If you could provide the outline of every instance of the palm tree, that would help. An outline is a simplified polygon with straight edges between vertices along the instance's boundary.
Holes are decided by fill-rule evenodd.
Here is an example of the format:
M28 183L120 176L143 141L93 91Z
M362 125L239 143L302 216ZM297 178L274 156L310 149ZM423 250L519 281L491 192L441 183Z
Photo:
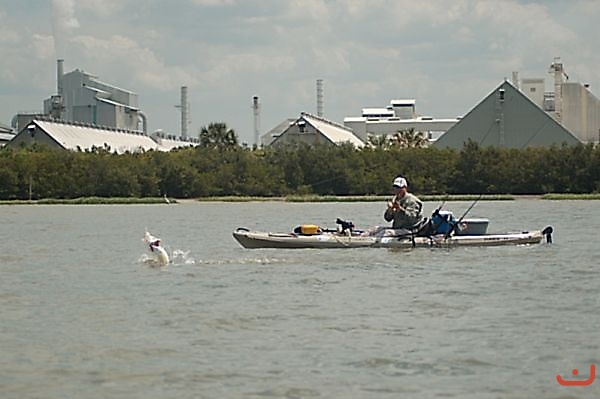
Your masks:
M398 146L401 148L420 148L427 147L429 143L424 132L415 132L414 127L406 130L398 130L398 132L393 135L392 140L392 146Z
M389 147L390 143L390 141L387 135L379 135L372 133L368 133L367 145L368 145L375 148L385 148Z
M211 122L208 126L202 127L200 133L199 132L200 145L205 147L222 148L231 148L238 145L238 139L237 135L233 129L228 129L226 123L220 122Z

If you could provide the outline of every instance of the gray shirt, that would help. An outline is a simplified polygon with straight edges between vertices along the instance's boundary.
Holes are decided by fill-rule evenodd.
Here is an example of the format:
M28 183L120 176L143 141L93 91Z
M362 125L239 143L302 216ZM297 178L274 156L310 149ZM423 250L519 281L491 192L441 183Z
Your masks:
M423 220L422 207L422 202L414 195L410 193L406 193L402 198L397 199L400 209L394 211L388 208L384 214L384 219L389 222L393 220L392 228L396 229L405 228L410 228L415 226Z

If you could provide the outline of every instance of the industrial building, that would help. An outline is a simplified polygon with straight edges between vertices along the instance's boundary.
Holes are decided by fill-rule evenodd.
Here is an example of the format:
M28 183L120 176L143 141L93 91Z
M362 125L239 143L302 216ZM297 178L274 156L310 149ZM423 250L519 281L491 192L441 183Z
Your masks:
M553 83L554 91L545 92L545 79L541 78L518 79L518 72L513 72L512 82L518 88L536 104L577 137L584 143L600 142L600 100L592 94L589 85L577 82L570 82L561 60L557 57L550 66L549 71L553 76Z
M319 144L324 144L339 145L345 143L350 143L358 148L364 147L364 142L354 135L351 129L342 125L318 116L303 112L300 117L294 120L278 135L273 138L271 145L275 145L301 143L312 145Z
M433 145L437 147L449 147L459 149L463 148L464 144L471 140L482 146L494 146L510 148L524 148L532 146L543 146L560 145L564 143L571 145L580 143L581 141L508 81L504 81L457 123L444 134Z
M273 128L263 135L261 136L260 141L261 146L268 146L278 137L294 123L297 120L293 118L286 118L286 119Z
M57 120L61 120L91 124L98 126L103 126L130 131L140 131L147 134L147 122L145 114L138 108L138 95L134 93L100 81L97 77L78 69L65 74L63 70L64 61L60 58L57 62L57 93L44 100L44 115L48 115ZM18 125L16 130L21 130L24 125Z
M104 127L100 128L94 125L75 122L58 121L51 118L41 119L31 120L6 146L16 148L36 144L63 150L78 151L93 151L97 149L104 149L112 153L121 154L127 152L138 152L154 150L159 151L169 151L175 148L194 146L198 145L198 140L192 141L182 141L173 136L167 136L158 132L150 136L145 135L141 132L135 133L124 130Z
M600 100L592 94L588 85L572 82L566 82L561 85L562 105L562 109L561 122L564 126L584 143L600 143Z
M428 139L440 146L460 148L470 139L484 145L494 145L518 148L566 143L600 143L600 101L592 94L588 85L570 82L559 58L549 67L554 76L554 92L545 92L545 79L537 78L518 79L518 74L514 71L512 84L506 81L496 88L464 117L442 119L418 115L415 99L392 99L388 106L379 108L363 108L360 116L345 117L342 125L323 118L323 80L317 80L317 116L302 112L300 118L287 119L259 138L260 124L260 106L257 95L253 99L255 144L269 145L294 142L339 144L347 141L358 147L363 147L371 135L392 135L400 131L412 130L425 133ZM12 128L0 129L0 145L18 137L17 143L23 144L37 141L28 128L35 121L43 121L46 128L40 130L38 137L46 134L57 139L55 132L62 125L84 126L86 132L95 135L92 146L111 137L105 132L116 131L132 136L132 142L136 142L140 135L148 137L154 144L147 142L138 148L163 150L173 142L180 146L197 145L198 139L187 139L189 105L187 99L187 87L181 87L181 103L175 106L181 110L181 139L159 132L149 135L147 131L147 116L138 108L138 94L99 81L97 77L77 69L65 74L63 60L57 60L57 93L44 100L44 113L16 115L11 123ZM67 149L90 148L87 139L81 137L82 145L62 145L60 139L57 146ZM114 148L136 148L119 142L106 142L107 146ZM49 117L57 125L49 127ZM165 141L166 145L162 147L158 141ZM502 90L503 101L499 99Z
M67 150L91 151L95 148L107 148L116 153L153 150L168 151L173 148L199 145L199 140L187 138L187 132L189 105L187 101L187 87L182 86L180 107L182 116L182 136L166 135L159 130L148 136L146 115L138 108L138 95L134 93L100 81L94 76L78 69L64 74L64 61L60 59L57 62L57 93L44 100L44 113L23 113L14 116L11 125L18 133L6 139L7 145L16 147L36 143ZM0 136L1 143L5 136Z
M392 135L400 131L414 129L414 131L425 133L429 139L435 139L445 132L458 122L459 118L438 119L428 116L418 116L416 110L416 99L398 99L390 101L390 105L384 108L363 108L362 113L360 117L348 117L344 118L344 125L352 130L356 136L360 138L364 142L368 141L369 135Z
M545 90L545 80L541 78L518 79L518 72L513 72L512 83L504 81L479 103L464 117L437 140L434 145L441 147L461 148L468 140L472 140L483 146L498 146L512 148L523 148L531 146L546 146L566 144L596 143L600 142L600 101L592 94L588 85L569 81L559 58L555 58L549 69L554 78L554 91L549 92Z

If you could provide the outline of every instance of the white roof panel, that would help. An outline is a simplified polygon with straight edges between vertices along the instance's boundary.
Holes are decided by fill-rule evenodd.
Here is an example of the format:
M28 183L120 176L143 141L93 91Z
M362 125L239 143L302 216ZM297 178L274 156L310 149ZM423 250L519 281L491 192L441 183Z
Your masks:
M185 147L194 147L198 145L198 143L196 143L189 141L184 141L168 139L161 139L160 141L160 145L158 149L162 151L169 151L176 148Z
M105 103L126 108L134 110L138 110L138 108L112 100L107 99L103 98L98 98L97 100Z
M196 146L198 143L177 140L165 139L161 139L158 143L148 136L141 134L116 130L99 128L91 126L86 126L47 121L35 120L36 124L57 142L67 149L75 151L79 149L83 151L90 150L94 147L98 148L108 146L111 152L116 152L120 154L126 152L134 152L142 150L146 151L150 150L167 151L180 147Z
M345 117L344 120L344 122L364 122L368 119L365 117Z
M82 87L84 88L84 89L98 93L105 95L110 95L111 93L101 89L87 85Z
M392 110L385 108L364 108L362 109L362 113L363 115L370 114L393 114L393 110Z
M0 132L0 141L8 141L13 140L11 139L15 137L15 135L11 133L4 133Z
M416 104L416 100L414 99L394 99L390 101L391 106L392 105L397 105L401 106L414 105Z
M141 150L159 150L159 146L149 137L144 135L140 135L114 130L101 129L93 127L68 124L36 120L35 123L50 136L64 147L71 150L90 150L94 147L102 147L109 146L111 152L123 153L128 151L133 152Z
M345 142L349 142L358 148L364 147L364 143L349 129L345 127L315 116L303 112L302 117L312 125L334 143L339 144Z

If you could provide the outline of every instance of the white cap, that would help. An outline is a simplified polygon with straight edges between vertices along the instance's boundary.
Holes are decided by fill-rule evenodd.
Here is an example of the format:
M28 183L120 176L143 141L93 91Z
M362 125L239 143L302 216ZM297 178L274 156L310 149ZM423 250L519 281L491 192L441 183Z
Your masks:
M396 187L402 188L403 187L407 187L407 182L405 178L401 177L397 177L393 182L393 186Z

